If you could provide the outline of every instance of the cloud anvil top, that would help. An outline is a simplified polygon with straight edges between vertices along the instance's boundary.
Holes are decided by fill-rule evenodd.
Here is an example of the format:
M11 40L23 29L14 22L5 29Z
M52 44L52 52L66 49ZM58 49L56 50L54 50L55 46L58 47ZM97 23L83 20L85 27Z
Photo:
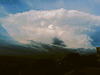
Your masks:
M56 37L63 41L67 46L69 48L94 48L92 44L91 43L95 39L91 38L92 34L96 32L96 30L95 28L100 26L100 18L99 16L95 16L90 14L75 10L68 10L61 8L63 9L51 10L47 11L43 11L31 10L26 12L14 14L11 14L7 17L2 19L2 24L3 26L14 39L17 40L22 43L27 43L28 41L26 40L32 40L48 44L51 44L53 39L54 38ZM87 33L91 33L91 36L89 34Z

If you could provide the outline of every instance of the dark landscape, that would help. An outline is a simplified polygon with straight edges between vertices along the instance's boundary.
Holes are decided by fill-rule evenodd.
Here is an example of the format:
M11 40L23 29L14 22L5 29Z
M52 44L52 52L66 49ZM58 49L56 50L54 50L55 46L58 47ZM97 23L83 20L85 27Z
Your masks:
M0 75L100 75L100 62L97 61L97 55L95 54L85 55L81 55L77 53L68 53L70 54L65 54L67 55L63 57L63 54L62 54L57 58L58 57L54 58L57 54L48 54L50 55L43 54L45 55L41 54L33 55L32 57L28 56L4 56L0 56ZM47 58L45 58L41 56L45 56Z

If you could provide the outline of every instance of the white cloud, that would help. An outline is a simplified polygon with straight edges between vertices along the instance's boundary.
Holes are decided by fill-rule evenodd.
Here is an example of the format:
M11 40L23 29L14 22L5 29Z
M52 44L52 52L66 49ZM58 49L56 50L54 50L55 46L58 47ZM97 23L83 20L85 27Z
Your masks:
M67 47L70 48L93 48L91 44L91 41L93 41L86 33L90 32L94 32L96 30L92 29L96 26L99 26L100 22L100 17L92 15L82 12L75 10L71 10L60 9L56 10L46 11L41 11L31 10L26 12L14 14L10 14L7 18L2 19L2 24L3 26L8 32L12 37L20 42L25 43L27 43L27 40L33 40L38 41L44 43L51 44L54 37L58 37L59 39L63 40L66 45L67 43Z

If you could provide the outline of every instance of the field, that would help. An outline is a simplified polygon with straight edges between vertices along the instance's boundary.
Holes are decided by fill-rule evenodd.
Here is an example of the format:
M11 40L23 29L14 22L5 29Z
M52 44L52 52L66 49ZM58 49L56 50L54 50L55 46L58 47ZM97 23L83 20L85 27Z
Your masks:
M99 75L100 73L100 65L98 61L97 63L97 56L93 54L89 55L80 55L77 53L69 53L71 54L65 53L61 53L63 54L38 54L31 56L28 55L24 56L5 56L1 55L0 58L0 75Z

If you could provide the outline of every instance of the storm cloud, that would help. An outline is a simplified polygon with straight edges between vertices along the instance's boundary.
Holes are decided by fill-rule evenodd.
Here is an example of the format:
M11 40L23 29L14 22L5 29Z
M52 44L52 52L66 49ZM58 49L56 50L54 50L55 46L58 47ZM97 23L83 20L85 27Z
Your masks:
M30 43L26 40L34 40L34 41L43 43L48 44L52 44L54 38L56 37L62 41L63 41L63 44L68 45L65 47L70 48L79 48L92 49L95 47L92 44L93 41L94 43L94 39L92 37L91 39L92 33L96 33L96 29L95 28L100 26L100 17L98 16L93 15L79 11L75 10L68 10L61 8L63 9L51 10L47 11L43 11L31 10L26 12L14 14L10 14L8 17L1 19L2 26L7 30L11 37L12 37L16 40L20 42L25 44ZM91 36L90 35L91 33Z

